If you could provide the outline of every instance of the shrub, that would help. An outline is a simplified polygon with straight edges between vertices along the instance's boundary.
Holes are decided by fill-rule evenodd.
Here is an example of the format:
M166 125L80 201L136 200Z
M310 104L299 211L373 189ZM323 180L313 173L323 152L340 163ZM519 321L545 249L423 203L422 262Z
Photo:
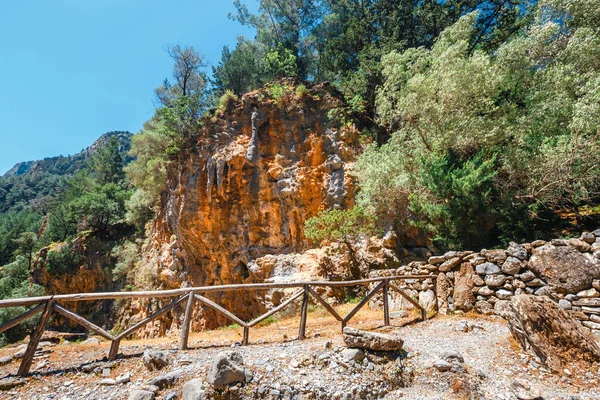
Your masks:
M239 99L237 95L231 90L226 90L224 94L219 98L218 104L218 108L221 113L227 113L232 111L235 105Z
M47 272L53 275L57 275L71 272L82 265L85 259L80 242L75 244L70 240L68 240L56 248L48 252L46 260L46 268Z

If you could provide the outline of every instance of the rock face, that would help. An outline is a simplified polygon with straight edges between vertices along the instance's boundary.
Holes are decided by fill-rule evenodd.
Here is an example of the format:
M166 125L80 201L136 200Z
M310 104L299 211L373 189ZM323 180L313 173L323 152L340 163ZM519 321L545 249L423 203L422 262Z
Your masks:
M349 327L345 327L343 330L343 339L345 344L349 347L354 348L358 348L377 351L397 351L402 350L403 342L401 338L394 336L379 333L362 331Z
M209 369L207 377L207 382L215 388L222 388L235 383L245 382L247 373L246 369L244 367L244 363L242 355L240 353L233 351L224 351L216 355Z
M600 347L578 321L549 298L543 296L523 295L513 296L509 311L505 317L508 321L509 327L516 340L520 343L524 350L532 352L538 357L543 364L556 371L561 370L564 364L579 360L591 362L600 361Z
M197 286L252 282L250 267L253 261L266 255L288 253L304 249L307 245L303 232L305 220L330 207L347 207L353 204L354 184L348 172L355 155L358 132L354 127L342 127L328 118L328 110L344 105L342 95L327 83L313 88L305 99L296 99L292 90L282 103L270 100L267 90L248 93L236 105L233 112L217 117L202 130L198 143L198 151L191 152L185 161L169 172L169 190L162 200L161 210L155 222L152 248L145 259L145 263L158 265L157 275L160 288L177 288L183 285ZM253 293L232 293L213 299L220 304L235 311L243 319L249 319L265 309ZM203 320L195 319L193 328L211 327L227 323L223 316L208 312Z
M537 275L545 279L549 283L567 293L575 293L591 287L594 279L600 278L600 260L591 254L579 252L576 248L569 246L555 246L548 244L534 249L528 264L529 268Z

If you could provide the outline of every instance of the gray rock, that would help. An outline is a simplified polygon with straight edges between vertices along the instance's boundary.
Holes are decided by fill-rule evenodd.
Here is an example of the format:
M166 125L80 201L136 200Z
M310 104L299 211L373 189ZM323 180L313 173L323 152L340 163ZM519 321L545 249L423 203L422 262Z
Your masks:
M571 302L579 300L579 296L578 298L577 295L573 294L567 294L564 298L570 302Z
M582 321L581 323L586 327L590 328L591 329L600 330L600 323L595 322L591 321Z
M501 300L506 300L510 299L513 295L514 294L510 291L503 289L501 289L496 292L496 297Z
M177 400L178 398L178 394L172 391L170 392L169 392L164 396L163 400Z
M110 378L106 378L99 381L99 385L108 386L112 386L117 384L116 380Z
M7 378L0 379L0 391L6 391L14 388L20 386L24 385L28 382L28 378L9 377Z
M436 297L433 290L429 289L430 290L419 292L419 304L428 311L434 310L435 306Z
M151 371L161 369L169 364L169 360L167 352L146 349L143 354L142 359L147 368Z
M234 351L225 351L217 354L213 360L209 369L207 377L207 382L214 387L219 388L223 388L229 385L237 383L242 383L246 381L246 371L241 353Z
M489 315L493 313L494 311L492 304L487 301L477 301L475 304L475 309L480 313L485 315Z
M197 378L189 381L184 384L182 388L182 395L181 400L204 400L209 399L204 388L204 383L201 379Z
M347 348L342 351L341 355L345 360L350 361L361 362L365 359L365 355L363 351L361 349L353 348Z
M86 345L100 345L100 343L101 343L99 339L95 337L91 337L81 342L81 344Z
M362 331L349 327L345 327L343 330L343 338L344 342L348 347L365 349L379 351L397 351L402 349L403 341L400 337L379 333Z
M12 356L3 356L5 357L0 357L0 365L4 365L10 363L12 360Z
M456 362L460 363L464 363L464 359L461 354L456 351L452 350L448 351L446 351L441 354L440 357L443 360L449 363L453 363Z
M444 360L437 360L434 365L434 369L435 368L439 371L444 372L448 371L452 369L452 364Z
M145 390L144 390L137 389L132 391L129 395L128 400L153 400L155 399L155 395L153 392Z
M559 306L565 309L570 310L572 307L572 303L569 301L565 299L560 299L558 303L559 303Z
M494 291L488 287L487 286L483 286L478 290L478 294L484 296L492 296L494 293Z
M524 379L517 379L512 382L510 386L511 390L516 397L520 400L543 400L542 396L538 391L533 389L528 381Z
M504 318L505 318L510 315L511 310L510 307L510 301L506 300L499 300L495 302L494 307L494 313Z
M580 298L595 298L600 297L600 293L594 288L592 288L590 289L578 292L577 295Z
M536 278L525 283L529 287L540 287L545 285L545 284L541 279L537 278Z
M390 312L390 317L393 318L404 318L408 316L408 312L405 310L397 310L399 311L394 311Z
M483 250L479 253L486 257L486 258L489 262L498 264L506 260L507 256L507 255L505 250Z
M506 280L506 276L502 275L487 275L485 279L485 282L487 286L492 287L498 287L502 286L505 282Z
M531 271L528 270L523 273L519 275L519 279L524 282L527 282L532 280L536 278L536 275Z
M510 242L509 246L507 250L508 255L518 259L522 261L527 259L528 253L527 255L527 251L524 246L513 242Z
M499 274L501 271L500 267L497 264L489 262L485 262L487 263L480 264L476 266L476 270L477 274L482 275L488 275Z
M439 271L442 272L447 272L452 270L460 264L462 259L458 257L454 257L450 259L443 262L439 267Z
M171 387L175 385L175 384L179 379L182 373L182 370L178 369L161 376L156 377L150 380L150 385L156 386L160 389L163 389L167 387Z
M507 259L503 264L501 269L503 273L510 275L515 275L519 273L522 267L522 262L518 259L512 256L507 258Z
M445 257L443 256L433 256L428 259L428 263L434 265L443 263L445 261Z

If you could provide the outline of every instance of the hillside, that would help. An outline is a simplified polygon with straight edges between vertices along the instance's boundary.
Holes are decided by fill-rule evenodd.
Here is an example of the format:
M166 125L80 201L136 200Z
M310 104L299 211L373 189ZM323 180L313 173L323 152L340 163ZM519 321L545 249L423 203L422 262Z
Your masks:
M53 202L64 188L64 177L71 176L85 168L91 156L95 153L113 137L119 141L121 153L127 157L131 143L132 133L121 131L114 131L103 134L90 146L75 155L50 157L42 160L19 162L0 178L0 213L25 210L46 211L46 204Z

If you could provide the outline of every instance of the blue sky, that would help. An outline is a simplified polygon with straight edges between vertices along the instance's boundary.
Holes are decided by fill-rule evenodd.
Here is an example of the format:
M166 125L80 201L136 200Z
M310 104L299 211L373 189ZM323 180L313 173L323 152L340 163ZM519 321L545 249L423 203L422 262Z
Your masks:
M202 0L32 0L4 2L0 7L0 175L18 162L76 153L89 145L104 132L118 130L137 132L153 113L153 91L170 73L172 64L163 47L171 42L193 46L204 54L213 65L219 61L223 45L234 45L238 35L254 36L252 31L227 18L228 12L234 11L233 0L216 1ZM249 5L256 5L256 0L248 0Z

